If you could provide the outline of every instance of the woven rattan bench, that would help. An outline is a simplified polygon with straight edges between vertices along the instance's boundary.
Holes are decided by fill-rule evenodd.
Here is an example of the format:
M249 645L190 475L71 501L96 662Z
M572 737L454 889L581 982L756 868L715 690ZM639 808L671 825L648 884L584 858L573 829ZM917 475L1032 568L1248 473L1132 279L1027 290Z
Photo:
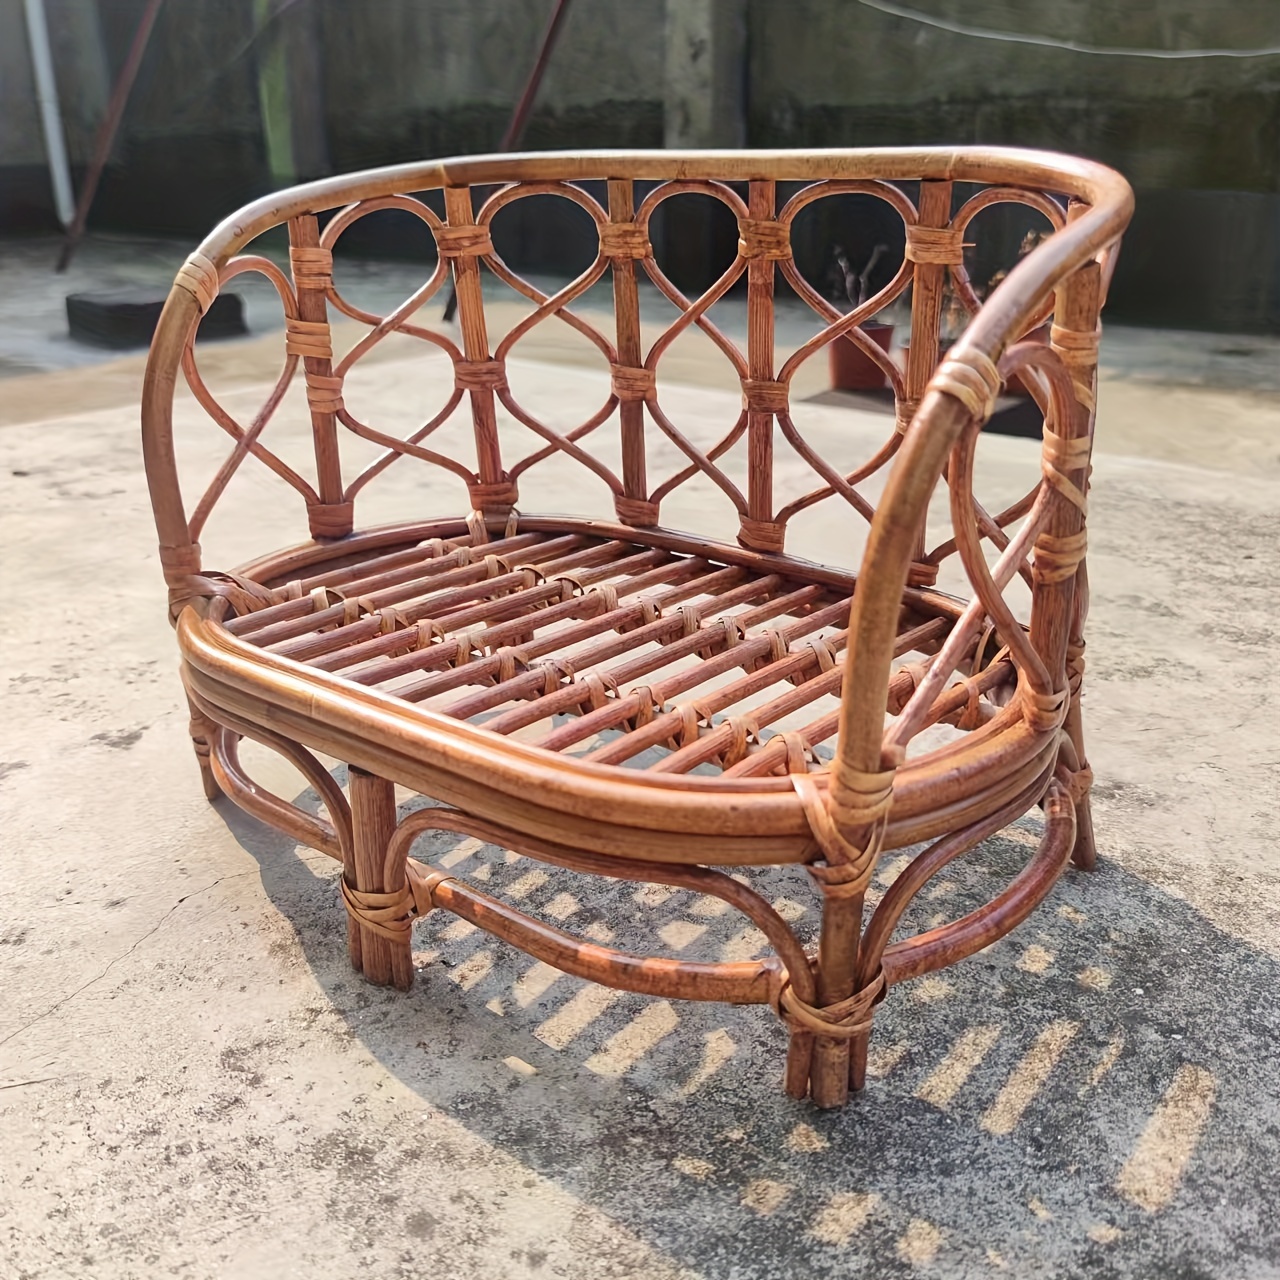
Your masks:
M204 787L342 862L351 961L372 983L411 985L413 921L435 908L452 912L562 970L615 987L670 997L771 1005L790 1030L786 1090L830 1108L863 1085L874 1007L892 985L950 965L1008 933L1042 900L1069 861L1094 862L1079 701L1083 659L1085 521L1100 310L1132 201L1124 180L1096 164L1038 152L965 150L544 154L419 164L319 182L262 199L222 223L180 270L153 341L143 397L144 452ZM730 903L768 938L769 955L719 964L628 953L571 935L408 853L425 830L452 831L575 871L686 888ZM285 372L259 412L240 421L207 390L194 356L200 317L229 280L247 271L267 277L283 306ZM880 447L851 471L818 454L801 432L791 390L798 369L832 342L851 341L882 368L896 405ZM880 202L902 225L893 279L853 310L833 307L796 267L794 225L817 201L846 196ZM439 254L418 291L382 316L357 307L335 284L333 249L365 215L390 210L423 223ZM311 539L228 571L202 554L198 539L226 486L260 463L298 492ZM893 937L911 901L944 866L1038 806L1044 833L1025 865L987 906L910 938ZM600 408L568 427L521 403L508 357L535 326L569 324L599 353ZM592 264L553 296L515 275L493 247L503 209L533 196L573 203ZM1029 493L989 512L974 494L975 446L1004 380L1016 374L1045 412L1042 453ZM650 240L667 200L692 194L718 201L738 220L738 253L710 290L690 299L671 283ZM389 336L418 342L448 375L425 423L404 434L348 403L358 363ZM697 327L741 385L742 406L719 423L679 420L662 356ZM1012 202L1038 212L1051 233L982 301L965 266L987 206ZM173 433L178 371L233 445L198 503L183 505ZM820 890L821 940L808 955L783 917L732 869L801 863ZM378 483L390 464L457 487L454 504L393 525L378 521ZM243 737L275 749L300 769L322 798L321 817L256 786L238 758ZM854 536L823 565L786 551L795 517L822 503L866 535L859 570ZM524 510L520 482L548 460L580 470L552 509L571 509L591 489L609 508L566 517ZM783 360L775 349L775 288L797 294L814 310L816 334ZM893 360L859 327L889 305L908 312L906 358ZM309 429L307 466L287 464L268 430L291 405ZM684 533L663 525L662 507L703 484L708 527ZM712 322L711 307L734 287L746 295L746 340L741 347ZM528 316L495 340L490 300L499 286L528 301ZM881 853L923 844L881 897L867 892ZM675 318L656 334L641 323L641 300L663 295ZM968 325L940 358L943 306L968 312ZM288 229L288 271L266 249L245 247L276 228ZM809 483L784 494L775 454L807 468ZM613 289L609 323L580 300L599 280ZM447 452L443 425L462 421L469 457ZM334 350L335 324L368 326L346 354ZM930 537L935 489L950 507L943 538ZM457 291L458 327L434 320L450 286ZM395 785L435 802L399 816ZM1030 613L1016 616L1005 589L1021 585ZM314 752L349 766L344 789ZM376 452L355 469L346 460L354 444ZM940 568L967 584L957 592L938 587ZM1051 319L1050 341L1019 341Z

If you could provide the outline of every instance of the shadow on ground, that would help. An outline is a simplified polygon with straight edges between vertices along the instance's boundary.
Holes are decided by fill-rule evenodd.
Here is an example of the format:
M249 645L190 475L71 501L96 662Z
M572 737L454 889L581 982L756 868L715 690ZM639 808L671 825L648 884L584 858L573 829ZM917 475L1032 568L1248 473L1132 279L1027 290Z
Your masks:
M877 1015L870 1087L842 1113L824 1113L785 1097L780 1086L785 1037L770 1010L660 1001L592 986L554 972L442 911L417 925L418 982L408 995L371 988L348 969L335 867L288 857L291 843L221 802L237 840L258 860L266 893L291 926L328 1004L304 1012L334 1032L336 1049L359 1042L425 1102L611 1217L694 1273L729 1280L835 1274L1076 1276L1261 1277L1280 1272L1280 1229L1271 1177L1280 1164L1275 1056L1280 1020L1280 965L1212 926L1188 906L1105 861L1092 876L1070 870L1039 912L1006 940L946 973L895 989ZM693 893L586 878L445 833L420 840L414 853L573 931L620 945L696 958L746 958L763 943L737 914ZM910 924L925 928L989 898L1027 857L1037 832L1028 818L935 881ZM353 1196L332 1207L375 1234L389 1213L367 1189L414 1157L420 1137L360 1131L357 1097L345 1143L310 1155L349 1173ZM750 877L803 934L817 925L805 872L790 869ZM432 1215L417 1213L401 1229L429 1238ZM248 1073L252 1045L231 1062Z

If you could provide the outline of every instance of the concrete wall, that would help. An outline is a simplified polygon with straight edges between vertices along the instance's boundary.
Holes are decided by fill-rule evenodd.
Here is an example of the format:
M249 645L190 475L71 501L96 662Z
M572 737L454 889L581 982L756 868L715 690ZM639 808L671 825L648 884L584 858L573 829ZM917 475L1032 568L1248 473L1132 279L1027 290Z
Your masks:
M319 0L323 39L327 125L334 164L340 169L434 156L493 150L501 137L546 24L548 0L379 0L376 23L369 20L369 7L346 0ZM662 146L662 0L591 0L570 10L523 142L528 148Z
M1121 169L1138 190L1138 210L1111 297L1112 315L1188 327L1280 329L1280 57L1163 60L1095 55L959 35L840 0L750 0L750 138L759 146L999 143L1043 147L1089 156ZM1023 0L911 0L909 8L976 27L1129 48L1251 48L1280 45L1280 3L1274 0L1158 0L1124 5L1111 0L1058 0L1052 5L1029 5Z
M1163 60L1102 56L954 34L845 0L579 0L571 10L524 141L530 148L685 145L805 146L985 142L1042 146L1094 156L1123 170L1139 190L1139 211L1112 295L1113 315L1169 325L1280 330L1280 58ZM95 225L195 235L237 205L293 176L493 148L503 131L550 7L550 0L181 0L164 7L95 211ZM1280 45L1280 0L1061 0L1049 7L1018 0L910 0L918 11L978 26L1096 44L1164 48ZM47 0L73 163L83 167L111 74L119 67L144 0ZM30 78L20 0L0 0L0 227L51 226L51 208ZM528 266L557 266L561 228L532 216L517 246ZM264 103L292 103L292 147L264 127ZM688 243L731 247L732 232L710 224ZM847 230L825 224L806 234L816 242ZM288 82L271 81L274 57L288 63Z
M312 28L323 145L318 150L336 171L495 148L522 86L548 14L547 0L306 0L292 6L246 0L182 0L162 10L95 208L95 225L193 234L275 183L263 127L263 68L280 40L294 50L301 25ZM524 139L528 147L662 146L663 0L592 0L571 11ZM0 0L0 173L6 186L19 171L46 226L51 216L20 0ZM102 19L102 32L72 31L56 51L64 99L77 80L77 48L98 49L112 73L122 64L143 0L50 0L50 28L62 26L62 13L76 7ZM73 165L87 161L88 144L76 134L71 145ZM297 177L317 176L297 147ZM67 127L75 135L82 112L73 108ZM17 225L0 204L0 225ZM295 118L295 128L319 123ZM96 125L102 99L90 115Z

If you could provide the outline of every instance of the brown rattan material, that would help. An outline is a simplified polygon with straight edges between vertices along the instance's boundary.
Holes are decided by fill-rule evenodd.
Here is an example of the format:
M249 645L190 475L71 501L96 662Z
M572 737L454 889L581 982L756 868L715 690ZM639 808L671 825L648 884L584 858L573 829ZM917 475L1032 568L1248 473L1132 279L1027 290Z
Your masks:
M410 985L412 923L431 909L452 911L563 970L618 987L674 997L770 1004L790 1030L787 1090L834 1107L863 1084L875 1006L893 985L948 965L1005 935L1039 903L1069 861L1094 862L1079 700L1084 664L1086 515L1100 309L1132 198L1121 178L1093 163L1036 153L975 150L502 156L405 167L310 184L251 205L220 226L180 269L153 344L142 405L146 462L205 788L341 860L351 962L373 982ZM430 829L456 831L579 871L685 887L729 902L767 937L769 956L719 965L624 953L565 933L408 854L415 837ZM283 300L285 373L250 426L236 422L201 381L194 353L199 319L228 280L245 271L264 274ZM847 314L823 300L792 258L792 222L813 201L839 194L879 198L903 219L905 250L891 283ZM816 453L793 421L790 387L797 369L831 342L849 339L884 369L897 405L884 445L852 472ZM354 221L385 208L414 213L436 238L439 264L419 291L388 316L371 315L335 287L332 251ZM407 439L360 420L343 395L350 369L393 331L442 348L453 363L453 391L438 414ZM554 428L520 402L508 379L508 354L534 324L569 323L598 348L611 392L603 408L572 430ZM230 571L207 565L197 540L225 488L251 459L296 489L313 539ZM984 908L916 937L891 939L913 897L949 862L1038 805L1045 834L1024 869ZM496 253L490 225L502 208L535 194L572 200L596 225L594 264L553 297L518 277ZM1016 373L1045 411L1041 472L1025 498L994 514L973 495L975 442L1005 379ZM649 232L666 199L691 191L720 200L739 220L738 258L702 297L686 298L660 270ZM661 357L694 324L708 335L741 380L742 411L718 444L701 447L664 406ZM975 215L1001 201L1038 210L1054 231L981 303L964 269ZM172 420L177 373L234 445L193 507L179 493ZM542 516L519 506L522 475L553 455L571 460L610 497L615 520ZM811 563L786 552L791 520L817 503L845 503L870 525L861 568ZM785 920L729 868L802 863L822 896L821 942L807 955ZM466 493L456 508L388 527L377 520L376 478L390 465L442 467ZM327 817L318 819L250 782L236 748L248 736L295 763L321 794ZM663 501L694 480L712 485L738 512L735 542L663 524ZM292 379L304 383L315 454L308 477L270 449L266 430ZM815 310L824 327L779 364L774 343L774 287L781 278ZM531 314L495 344L486 329L482 268L534 304ZM860 326L910 291L910 353L900 370ZM710 307L745 281L749 330L744 351L711 323ZM644 276L680 311L656 339L641 332L638 281ZM604 277L613 282L614 326L606 335L570 305ZM786 501L775 493L775 451L786 449L813 471L812 487ZM873 908L867 890L882 852L924 843ZM428 440L454 413L470 416L475 456L459 460ZM420 309L453 277L460 331L431 329ZM951 530L936 547L926 543L926 507L941 478L950 500ZM289 272L244 246L279 225L289 229ZM945 294L970 312L968 329L939 359ZM339 440L353 434L384 451L361 471L344 470ZM366 323L370 333L344 355L335 349L335 314ZM1030 618L1017 618L1004 591L1018 577L1031 588ZM655 440L685 459L666 479L652 477ZM395 784L438 802L399 817ZM968 595L937 590L940 567L961 567ZM590 446L612 431L621 465L609 466ZM313 752L350 765L345 793ZM949 742L911 751L931 726L951 726ZM1052 316L1051 343L1018 341ZM888 476L876 503L859 486Z

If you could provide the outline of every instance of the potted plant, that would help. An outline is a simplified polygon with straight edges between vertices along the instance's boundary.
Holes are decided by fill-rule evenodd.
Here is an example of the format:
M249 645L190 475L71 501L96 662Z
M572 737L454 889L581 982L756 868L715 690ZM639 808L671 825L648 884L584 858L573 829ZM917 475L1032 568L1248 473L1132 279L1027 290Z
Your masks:
M827 348L832 389L846 391L875 391L884 389L887 380L883 369L848 337L843 336L832 341ZM869 282L873 271L889 248L884 244L876 244L861 271L856 271L842 246L835 249L832 272L833 300L847 300L852 308L857 308L871 293ZM888 353L895 326L872 319L860 326L862 332L883 351Z

